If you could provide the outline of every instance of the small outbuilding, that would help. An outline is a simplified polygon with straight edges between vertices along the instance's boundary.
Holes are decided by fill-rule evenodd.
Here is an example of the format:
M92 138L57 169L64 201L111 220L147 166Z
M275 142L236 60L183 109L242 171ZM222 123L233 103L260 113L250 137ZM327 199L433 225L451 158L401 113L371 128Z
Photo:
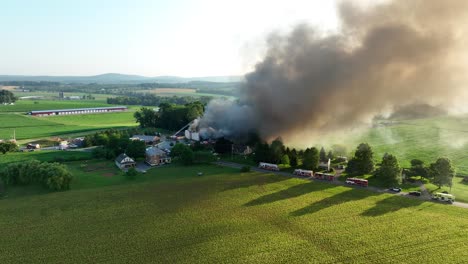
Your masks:
M115 159L115 163L118 168L122 169L126 169L137 166L136 165L136 162L131 158L124 153L122 153Z
M151 147L146 149L146 160L145 158L146 163L150 165L151 166L156 166L169 163L171 162L171 159L168 154L164 151L156 147Z

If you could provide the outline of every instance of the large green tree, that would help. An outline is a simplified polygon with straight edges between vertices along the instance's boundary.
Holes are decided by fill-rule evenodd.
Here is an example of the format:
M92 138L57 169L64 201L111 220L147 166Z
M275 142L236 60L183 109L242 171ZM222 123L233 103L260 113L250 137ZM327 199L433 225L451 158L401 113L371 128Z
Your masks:
M318 167L319 161L319 151L314 147L305 150L303 160L303 167L307 169L314 170Z
M178 159L185 165L189 165L193 164L194 160L194 154L191 148L185 144L179 143L178 143L172 148L171 152L171 156L174 158Z
M11 91L5 90L0 90L0 104L7 103L13 103L18 99Z
M326 162L328 160L327 157L326 152L324 148L325 147L321 147L319 155L320 157L320 161L322 162Z
M349 174L356 175L368 174L374 171L373 151L369 144L365 143L361 143L357 148L354 156L348 163L346 170Z
M289 156L290 164L293 168L294 167L298 165L298 155L296 149L292 149L288 155Z
M382 182L388 186L396 185L397 184L401 184L401 172L402 170L399 164L397 159L394 155L388 154L387 154L383 157L380 168L376 170L375 175L377 178L381 179Z
M410 163L411 163L411 167L408 172L408 176L420 176L426 178L428 177L429 169L424 166L424 162L421 160L417 159L413 159Z
M443 186L451 186L453 178L455 175L455 171L453 167L452 166L450 159L446 158L439 158L436 162L431 164L429 168L429 175L431 179L431 181L435 184L440 188Z
M144 141L136 140L131 140L127 147L126 152L127 155L133 158L141 158L145 157L146 146Z
M271 162L276 163L281 163L283 155L284 155L285 151L285 147L283 143L281 138L277 138L272 142L270 146L270 150Z
M141 111L136 111L134 114L134 118L137 120L135 121L141 125L139 126L143 128L152 127L157 127L158 123L158 113L152 109L144 107L143 107L139 110Z
M284 154L281 160L281 164L288 165L290 165L290 160L288 155L286 154Z

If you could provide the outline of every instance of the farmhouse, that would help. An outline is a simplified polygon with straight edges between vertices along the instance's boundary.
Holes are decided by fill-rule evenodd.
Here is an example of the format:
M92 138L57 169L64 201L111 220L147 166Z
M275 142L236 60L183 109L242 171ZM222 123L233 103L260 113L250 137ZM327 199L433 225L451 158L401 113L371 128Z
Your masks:
M84 114L100 113L115 112L119 112L126 111L128 107L122 106L118 106L114 107L102 107L88 108L66 109L48 110L32 111L28 112L28 115L37 116L46 116L63 115Z
M148 145L153 145L154 143L158 143L160 139L161 138L157 136L139 135L134 135L129 139L132 140L136 140L143 141Z
M115 163L117 167L121 169L125 169L133 167L137 166L136 165L135 161L124 153L122 153L115 159Z
M160 149L156 147L151 147L146 149L146 160L145 158L146 163L150 165L151 166L155 166L169 163L171 162L171 158L167 155L167 153Z

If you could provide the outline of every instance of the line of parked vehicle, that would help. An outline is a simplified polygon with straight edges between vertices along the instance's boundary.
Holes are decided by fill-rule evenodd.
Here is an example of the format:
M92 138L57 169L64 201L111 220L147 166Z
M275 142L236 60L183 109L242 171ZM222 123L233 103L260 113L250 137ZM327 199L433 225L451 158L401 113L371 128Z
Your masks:
M303 177L311 177L315 179L322 180L334 181L337 176L328 173L314 172L312 170L308 170L296 169L292 174ZM431 198L433 200L451 203L455 202L455 196L445 191L441 193L434 193ZM368 187L368 180L359 178L348 178L345 180L345 184L364 187ZM266 163L264 162L260 162L258 167L262 169L274 171L278 171L280 170L277 164ZM388 189L388 191L396 193L401 193L402 189L398 187L393 187ZM422 193L419 191L410 191L408 195L420 197Z

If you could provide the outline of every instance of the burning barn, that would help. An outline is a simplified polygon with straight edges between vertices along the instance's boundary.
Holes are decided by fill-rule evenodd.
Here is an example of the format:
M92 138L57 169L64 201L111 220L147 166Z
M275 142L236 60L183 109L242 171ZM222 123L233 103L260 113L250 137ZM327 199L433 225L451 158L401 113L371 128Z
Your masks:
M196 131L192 131L191 129L187 129L186 131L185 129L185 138L189 140L198 141L202 140L200 138L200 133Z

